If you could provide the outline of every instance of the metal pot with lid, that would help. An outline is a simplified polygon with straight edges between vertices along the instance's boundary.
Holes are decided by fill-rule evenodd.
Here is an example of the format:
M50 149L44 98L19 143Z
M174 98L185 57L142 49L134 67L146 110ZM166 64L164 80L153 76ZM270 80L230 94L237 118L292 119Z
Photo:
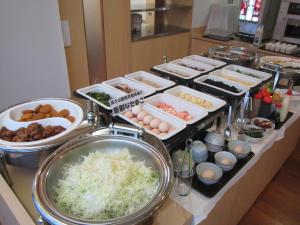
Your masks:
M250 66L257 58L257 53L251 50L244 47L226 46L216 46L218 47L213 47L209 49L208 50L208 56L215 59L227 62L229 64L235 64L243 66Z
M110 128L101 128L85 134L71 140L60 147L45 160L37 172L33 185L33 201L37 210L45 221L51 224L121 224L138 224L151 216L159 209L168 198L171 191L173 179L173 168L169 153L161 141L153 135L143 132L143 130L127 125L110 125ZM88 219L83 216L75 215L60 207L57 203L57 196L55 193L55 187L59 180L63 179L66 166L71 164L81 162L85 156L95 153L117 153L122 148L127 148L133 159L139 162L143 162L154 171L159 174L159 181L156 192L147 203L140 208L138 207L132 212L123 216L104 219ZM96 174L89 174L92 176Z

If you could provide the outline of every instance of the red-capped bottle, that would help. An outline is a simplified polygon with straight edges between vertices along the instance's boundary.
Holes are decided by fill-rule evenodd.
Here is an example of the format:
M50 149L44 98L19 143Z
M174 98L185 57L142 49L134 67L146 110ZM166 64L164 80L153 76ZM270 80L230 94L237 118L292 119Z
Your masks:
M282 103L282 107L280 111L280 122L284 122L285 121L289 111L290 102L292 97L292 91L290 88L285 95Z
M272 105L272 97L270 96L267 96L263 97L263 98L259 113L259 117L268 118L270 117Z
M250 118L253 118L258 116L261 106L263 96L260 92L256 94L255 95L253 99L252 107L252 111L250 113Z

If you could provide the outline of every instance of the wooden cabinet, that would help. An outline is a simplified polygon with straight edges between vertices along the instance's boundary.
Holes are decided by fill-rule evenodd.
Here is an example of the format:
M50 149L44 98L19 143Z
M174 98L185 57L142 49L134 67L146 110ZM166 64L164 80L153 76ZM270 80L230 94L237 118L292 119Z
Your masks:
M189 51L189 33L181 33L183 34L179 34L165 37L162 42L163 46L163 55L167 56L168 60L172 60L176 59L181 58L188 55Z
M188 55L189 47L189 32L182 33L163 37L133 42L131 44L131 49L130 58L131 62L130 71L132 72L136 71L141 70L149 71L153 66L163 63L163 56L166 56L168 60L172 60L180 58L184 56Z
M130 58L131 64L130 71L132 72L142 70L150 71L149 70L153 65L157 65L162 62L162 42L161 38L157 38L155 39L150 39L142 41L132 42L131 47L131 56L130 54L131 60Z
M191 44L191 54L199 54L205 52L207 52L208 49L212 47L214 47L220 45L220 44L214 42L210 42L205 40L196 39L192 39Z

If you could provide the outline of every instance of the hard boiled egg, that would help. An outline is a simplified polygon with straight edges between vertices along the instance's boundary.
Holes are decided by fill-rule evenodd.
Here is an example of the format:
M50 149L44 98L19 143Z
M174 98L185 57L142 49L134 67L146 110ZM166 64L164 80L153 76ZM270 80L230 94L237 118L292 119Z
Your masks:
M134 115L136 115L140 112L142 111L142 106L138 105L136 106L134 106L131 110Z
M213 179L215 176L215 172L212 170L208 169L204 171L203 172L201 175L204 179Z
M162 132L167 132L170 128L170 127L169 123L165 122L161 122L158 127L158 129Z
M159 124L160 124L160 120L157 118L153 118L155 119L151 120L149 124L151 128L154 128L152 129L158 128Z
M137 119L141 121L142 121L147 114L145 111L140 111L137 115Z
M144 116L143 120L144 124L149 124L153 119L154 118L150 115L146 115L148 116Z

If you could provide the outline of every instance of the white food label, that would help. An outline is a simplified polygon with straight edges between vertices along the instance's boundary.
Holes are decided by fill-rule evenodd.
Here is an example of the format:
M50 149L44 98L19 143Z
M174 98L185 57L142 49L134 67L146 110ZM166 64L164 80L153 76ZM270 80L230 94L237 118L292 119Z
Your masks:
M144 103L144 100L143 93L140 89L140 91L133 92L127 95L120 97L112 99L109 102L112 109L112 115L114 116L129 110L135 106L140 104Z

